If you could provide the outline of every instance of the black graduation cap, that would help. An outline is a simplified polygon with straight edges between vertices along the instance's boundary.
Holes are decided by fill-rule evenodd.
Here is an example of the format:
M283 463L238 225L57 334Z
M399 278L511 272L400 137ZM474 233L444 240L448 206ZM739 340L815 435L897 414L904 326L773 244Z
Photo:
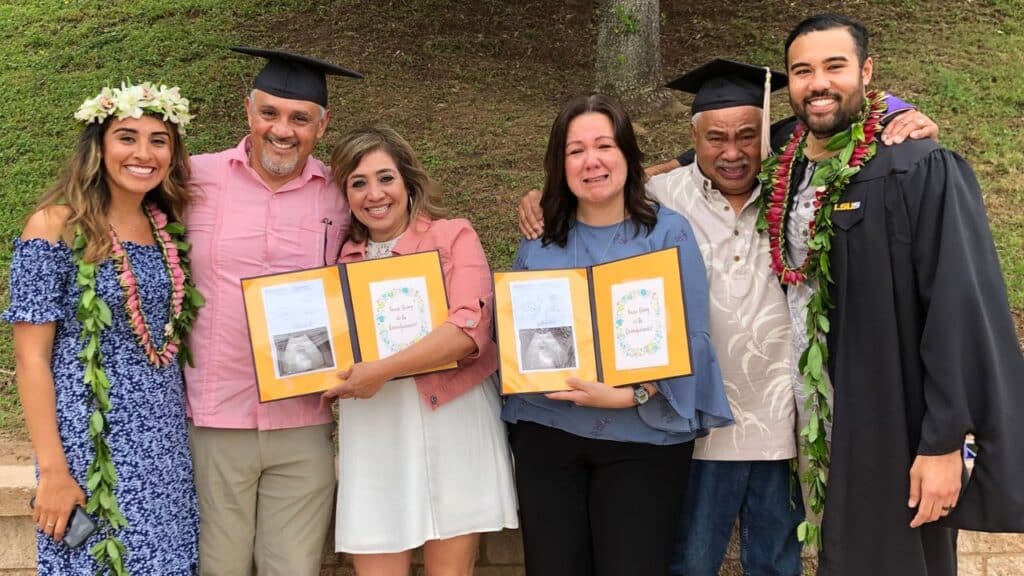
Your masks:
M362 78L364 77L359 73L320 59L279 50L232 46L230 50L248 55L267 58L268 62L252 83L254 88L282 98L310 101L326 107L329 101L325 74Z
M786 87L788 79L785 74L768 69L730 60L718 58L710 61L669 82L666 86L695 95L691 110L694 115L701 111L748 105L761 107L763 102L766 77L770 78L770 92Z
M787 86L788 78L784 73L773 71L766 67L760 67L725 59L717 58L698 67L669 82L666 86L695 95L691 108L692 115L705 111L740 106L754 106L762 108L762 157L766 157L770 151L768 132L770 124L770 93Z

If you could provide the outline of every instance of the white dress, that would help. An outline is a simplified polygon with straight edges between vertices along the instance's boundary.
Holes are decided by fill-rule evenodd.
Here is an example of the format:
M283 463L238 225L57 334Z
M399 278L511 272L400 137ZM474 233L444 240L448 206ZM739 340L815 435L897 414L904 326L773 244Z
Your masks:
M394 553L415 548L429 540L444 539L471 533L497 531L518 526L516 499L505 427L499 416L501 407L494 375L434 411L421 399L413 377L388 381L373 398L340 400L339 407L339 461L335 540L335 551L360 554ZM369 242L367 258L388 256L394 241L381 244Z

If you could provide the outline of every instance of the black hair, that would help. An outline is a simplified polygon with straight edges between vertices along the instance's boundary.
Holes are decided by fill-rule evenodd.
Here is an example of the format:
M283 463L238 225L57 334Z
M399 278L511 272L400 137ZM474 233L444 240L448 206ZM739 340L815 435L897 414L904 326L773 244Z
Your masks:
M833 13L822 13L807 18L800 22L789 34L785 43L785 58L788 69L788 55L791 44L799 37L808 33L843 28L847 30L854 42L860 66L863 66L868 56L868 44L869 34L867 28L861 23L839 14Z
M556 118L552 126L544 163L546 178L541 204L545 226L541 244L546 245L553 242L562 247L566 245L571 222L578 204L578 199L568 187L565 171L566 141L570 123L577 117L587 113L599 113L608 117L612 124L616 143L625 158L627 166L627 176L624 188L624 199L625 209L634 222L635 230L634 235L639 234L641 225L649 235L657 221L657 204L646 193L642 153L637 142L630 118L621 104L614 98L601 94L592 94L574 98L562 110Z

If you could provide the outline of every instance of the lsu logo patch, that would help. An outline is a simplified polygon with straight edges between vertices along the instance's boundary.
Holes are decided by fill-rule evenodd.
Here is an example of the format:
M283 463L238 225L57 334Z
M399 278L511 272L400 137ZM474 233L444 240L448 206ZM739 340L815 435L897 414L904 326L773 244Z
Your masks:
M834 210L835 212L848 211L860 209L861 205L861 201L856 201L854 202L844 202L837 204Z

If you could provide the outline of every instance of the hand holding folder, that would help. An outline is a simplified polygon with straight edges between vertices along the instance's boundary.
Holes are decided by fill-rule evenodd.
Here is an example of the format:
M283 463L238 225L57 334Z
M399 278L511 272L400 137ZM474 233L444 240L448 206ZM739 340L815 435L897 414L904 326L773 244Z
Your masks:
M503 272L494 273L496 321L503 394L547 392L570 390L567 378L618 386L692 374L683 287L677 248L673 247L633 257L584 268Z
M417 341L445 322L448 315L448 303L438 251L420 253L244 279L242 285L259 394L262 402L321 392L337 384L338 369L349 370L354 364L386 358ZM453 362L433 367L417 374L456 368ZM374 380L368 377L360 388L362 394L369 393Z

